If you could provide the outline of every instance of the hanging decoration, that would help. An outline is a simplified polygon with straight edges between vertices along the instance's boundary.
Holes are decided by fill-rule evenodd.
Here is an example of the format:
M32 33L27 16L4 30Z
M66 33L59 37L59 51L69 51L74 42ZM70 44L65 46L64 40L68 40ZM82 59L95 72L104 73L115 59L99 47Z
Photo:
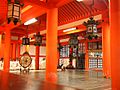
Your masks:
M41 36L39 31L35 36L34 34L35 40L34 46L35 45L36 46L40 46L42 43L42 34Z
M22 37L22 44L25 45L30 45L30 39L28 37L24 37L23 39Z
M87 29L86 32L85 38L90 39L88 40L97 39L99 37L97 29L97 26L101 23L95 20L94 19L92 14L92 10L94 5L94 0L92 0L92 2L90 6L91 9L90 14L91 15L88 21L83 23L84 27L85 25Z
M12 0L15 2L11 2L11 0L8 0L8 13L7 15L8 25L12 20L15 26L16 24L17 26L17 22L20 22L21 16L20 18L21 15L20 10L21 12L21 7L24 5L20 3L20 0Z
M19 62L22 67L25 68L29 67L32 62L32 58L30 56L28 52L24 52L22 56L21 57Z
M95 21L93 17L90 17L88 21L83 23L84 27L85 25L87 29L86 32L86 36L84 37L90 39L88 40L97 39L99 35L98 34L97 29L97 25L101 24L99 23L101 22Z
M68 42L70 46L70 47L74 47L78 46L79 40L77 39L78 37L78 35L72 34L71 33L70 38Z
M22 44L25 45L30 45L30 39L28 37L28 25L26 31L26 35L23 39L22 37Z

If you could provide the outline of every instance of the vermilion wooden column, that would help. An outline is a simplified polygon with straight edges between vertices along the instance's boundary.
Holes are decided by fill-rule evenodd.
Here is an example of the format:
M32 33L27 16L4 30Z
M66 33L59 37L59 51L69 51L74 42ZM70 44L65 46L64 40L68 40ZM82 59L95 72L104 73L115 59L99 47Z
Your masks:
M60 51L57 47L58 50L57 51L58 61L58 65L59 67L59 63L60 55ZM60 39L58 37L58 44L60 44Z
M4 69L3 70L7 72L9 72L10 64L10 52L11 38L10 29L6 28L5 31L5 39L4 52Z
M111 71L112 85L112 90L120 90L120 0L110 0L110 33L111 41L110 39L111 58Z
M88 49L88 40L86 40L85 43L85 70L88 71L89 69L89 62Z
M20 52L21 50L20 51L21 47L20 44L21 46L20 37L18 37L18 41L17 48L17 57L20 58Z
M10 53L11 51L10 58L11 59L13 59L13 43L11 43L10 48Z
M13 53L13 58L11 59L16 60L16 45L17 44L13 43L13 50L11 51L14 51L10 53Z
M17 57L20 58L20 44L17 44Z
M2 57L2 35L0 35L0 60Z
M58 65L59 65L60 53L59 49L57 52L58 62L57 66Z
M110 54L110 37L111 39L110 34L110 27L108 19L108 14L109 16L108 12L105 12L102 17L103 17L104 22L102 24L102 29L103 27L102 32L102 45L103 59L103 71L104 77L109 78L111 77L111 67Z
M53 9L49 9L47 12L47 26L46 41L46 81L53 82L53 83L57 81L57 65L58 61L57 50L57 34L58 20L58 8L51 8Z
M35 69L38 70L39 70L39 46L36 46L36 50L35 63Z

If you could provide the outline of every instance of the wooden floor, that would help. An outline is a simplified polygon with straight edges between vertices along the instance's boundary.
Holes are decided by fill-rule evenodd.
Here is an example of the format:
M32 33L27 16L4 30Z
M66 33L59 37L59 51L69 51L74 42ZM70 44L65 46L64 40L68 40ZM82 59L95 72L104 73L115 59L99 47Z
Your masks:
M0 90L79 90L81 89L77 89L65 86L59 85L54 84L45 82L43 81L38 81L30 79L29 77L27 78L23 76L13 74L4 72L2 71L0 71Z

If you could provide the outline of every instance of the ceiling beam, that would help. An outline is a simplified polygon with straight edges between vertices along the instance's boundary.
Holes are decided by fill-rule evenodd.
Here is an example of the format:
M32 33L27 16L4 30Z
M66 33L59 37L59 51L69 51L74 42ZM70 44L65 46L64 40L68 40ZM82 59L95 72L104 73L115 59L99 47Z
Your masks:
M44 7L42 8L47 9L48 8L46 2L45 2L38 0L24 0L24 4L25 3L35 6Z
M109 2L108 2L105 0L102 1L105 3L105 4L108 9L109 7Z
M42 8L34 7L30 9L21 15L22 17L21 18L23 23L28 20L32 18L38 17L39 16L47 12L46 11L46 10L41 7Z
M0 27L0 34L2 34L4 30L4 29L1 25Z
M55 7L55 4L59 2L60 1L62 0L46 0L47 2L47 4L52 4L53 6L53 3Z
M26 35L26 33L20 32L11 32L11 34L18 36L18 35L22 35L22 36Z
M83 22L88 20L89 18L89 16L85 17L87 18L84 17L83 19L76 21L66 24L59 26L58 25L58 30L61 30L74 27L78 26L83 24ZM100 14L98 14L94 16L94 19L97 20L101 20L102 19L102 15ZM39 33L43 34L46 34L46 30L44 30Z
M73 1L75 0L60 0L56 5L56 7L60 7L63 6L63 5Z
M108 9L108 4L107 6L104 0L95 0L94 2L94 6L93 7L99 10L103 10Z

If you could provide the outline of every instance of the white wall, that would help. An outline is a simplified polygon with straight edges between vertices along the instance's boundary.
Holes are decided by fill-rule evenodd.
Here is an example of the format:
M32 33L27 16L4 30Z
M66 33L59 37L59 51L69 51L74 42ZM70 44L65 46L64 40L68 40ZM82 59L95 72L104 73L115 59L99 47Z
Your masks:
M44 46L40 46L39 54L40 52L39 56L40 54L39 61L39 68L41 69L45 69L46 65L46 60L43 60L44 57L45 59L46 53L46 47ZM30 67L30 69L35 69L35 60L36 50L36 46L32 45L30 45L29 48L29 53L32 59L32 63ZM22 55L25 51L25 46L21 45L20 54Z
M36 47L34 45L30 45L29 48L29 54L33 56L34 54L35 56L36 51ZM39 49L40 54L38 55L45 56L46 56L46 47L44 46L40 46L40 51ZM25 46L21 45L20 50L20 55L22 55L25 51Z
M36 53L36 47L34 45L30 45L29 48L29 54L31 55L35 55Z
M45 56L46 56L46 47L45 46L41 46L40 49L40 55Z

